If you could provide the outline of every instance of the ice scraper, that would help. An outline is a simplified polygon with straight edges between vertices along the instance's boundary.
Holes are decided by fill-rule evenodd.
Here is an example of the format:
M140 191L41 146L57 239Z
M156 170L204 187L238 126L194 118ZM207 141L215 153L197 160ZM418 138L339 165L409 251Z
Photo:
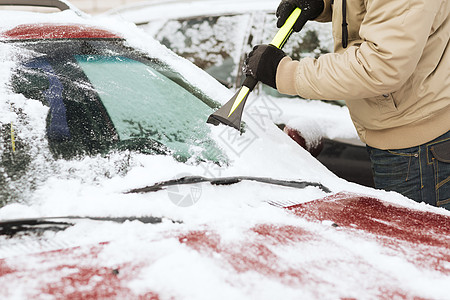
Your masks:
M242 86L230 100L215 112L209 116L207 123L218 125L221 123L235 128L240 131L241 119L245 103L250 93L254 88L258 81L251 76L247 76ZM293 31L293 27L302 12L301 8L296 8L291 14L282 27L280 28L270 44L280 49L282 48L292 33ZM306 22L306 18L304 22L301 26L303 26Z

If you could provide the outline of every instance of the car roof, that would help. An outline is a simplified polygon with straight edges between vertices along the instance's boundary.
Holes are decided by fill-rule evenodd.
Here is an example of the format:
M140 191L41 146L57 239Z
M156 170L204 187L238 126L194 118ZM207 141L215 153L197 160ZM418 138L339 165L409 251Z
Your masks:
M82 38L107 39L120 39L121 37L116 34L104 29L82 24L56 24L49 23L45 24L29 24L19 25L13 28L0 33L0 37L5 40L30 40L53 39L78 39Z
M279 2L278 0L249 0L245 1L233 0L199 0L189 1L183 0L165 1L158 0L154 1L147 1L126 5L108 11L104 14L113 15L118 15L129 21L136 23L144 23L152 20L165 19L187 18L191 17L221 15L232 14L251 13L257 11L275 12Z
M0 0L0 7L5 6L18 7L12 11L6 11L5 20L5 25L0 24L0 38L7 41L16 40L31 40L54 39L78 39L82 38L107 39L117 39L122 37L106 29L90 25L83 22L88 19L88 16L69 2L65 0ZM68 13L76 16L76 23L73 18L61 19L55 22L50 21L53 19L46 14L23 11L20 7L33 7L54 8L59 10L64 13ZM7 22L13 20L14 22Z
M61 11L70 10L76 13L77 15L82 16L87 15L77 8L71 3L65 0L0 0L0 6L23 6L36 7L55 8Z

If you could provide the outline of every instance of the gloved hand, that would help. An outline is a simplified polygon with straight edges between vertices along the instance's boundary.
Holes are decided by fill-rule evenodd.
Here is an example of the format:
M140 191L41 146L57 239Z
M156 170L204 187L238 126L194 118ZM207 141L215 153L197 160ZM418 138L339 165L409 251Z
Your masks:
M282 27L294 9L298 7L302 10L300 16L293 27L294 32L299 32L303 26L308 20L312 20L316 18L323 12L324 8L324 4L323 0L282 0L277 9L276 13L277 19L278 17L277 24L278 28Z
M280 62L286 55L282 50L274 46L269 44L270 45L261 45L255 46L251 52L248 55L244 62L243 70L245 74L251 76L257 80L276 89L276 76L277 68Z

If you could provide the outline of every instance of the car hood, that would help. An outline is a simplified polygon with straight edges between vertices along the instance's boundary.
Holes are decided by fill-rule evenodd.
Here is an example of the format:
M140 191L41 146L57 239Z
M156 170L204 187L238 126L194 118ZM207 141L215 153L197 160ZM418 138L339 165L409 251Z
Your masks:
M252 218L236 218L225 223L223 218L205 224L158 219L96 219L84 220L68 218L16 222L14 226L35 224L53 226L53 231L45 233L37 240L29 236L14 237L2 242L0 249L0 282L4 288L0 293L3 297L14 298L54 297L61 298L147 298L246 299L250 298L271 299L275 295L284 299L296 299L300 296L310 299L322 299L330 296L358 298L400 295L406 298L445 298L449 271L450 245L447 238L450 233L450 216L393 205L378 199L349 193L340 193L316 201L274 210L271 218L261 219L258 210L254 208ZM60 230L70 222L74 226Z

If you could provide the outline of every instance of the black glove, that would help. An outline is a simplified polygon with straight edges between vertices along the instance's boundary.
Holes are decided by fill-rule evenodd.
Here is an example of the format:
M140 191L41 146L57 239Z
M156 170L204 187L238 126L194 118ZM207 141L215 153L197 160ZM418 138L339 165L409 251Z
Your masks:
M301 10L300 16L292 28L295 32L299 32L303 26L308 20L312 20L316 18L323 12L324 8L324 4L323 0L282 0L278 7L276 13L277 19L277 27L279 28L284 25L287 19L295 8L299 7Z
M276 76L277 68L280 62L286 55L282 50L272 45L258 45L253 48L253 51L250 52L244 62L243 70L246 75L251 76L257 80L276 89Z

